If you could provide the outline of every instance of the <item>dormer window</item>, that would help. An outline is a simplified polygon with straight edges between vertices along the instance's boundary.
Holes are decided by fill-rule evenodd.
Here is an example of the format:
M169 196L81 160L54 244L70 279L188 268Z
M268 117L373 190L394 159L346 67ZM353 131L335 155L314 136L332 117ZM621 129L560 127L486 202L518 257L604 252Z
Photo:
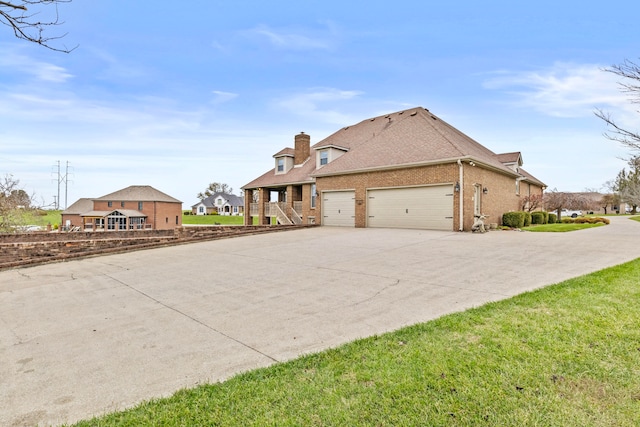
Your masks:
M328 150L321 150L319 154L320 158L320 162L319 162L321 166L324 165L328 164L329 158L329 154Z
M292 149L286 149L274 156L275 160L275 174L285 174L289 172L294 166L294 159L293 155L287 152Z
M316 153L316 168L320 168L334 161L340 157L348 151L347 148L331 145L327 145L319 147L315 147Z

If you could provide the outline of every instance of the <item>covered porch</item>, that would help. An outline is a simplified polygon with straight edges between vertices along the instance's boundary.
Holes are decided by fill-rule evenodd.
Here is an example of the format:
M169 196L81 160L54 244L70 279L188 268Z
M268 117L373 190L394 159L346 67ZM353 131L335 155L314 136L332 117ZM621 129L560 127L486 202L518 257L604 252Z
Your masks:
M315 191L315 184L290 185L278 187L274 187L251 189L245 189L245 211L250 214L245 216L245 225L250 225L254 224L254 218L258 218L255 222L260 225L282 224L291 225L299 225L305 223L315 223L315 218L310 211L311 207L309 202L305 207L305 201L310 201L312 190Z
M153 225L146 222L147 216L141 212L133 210L123 210L103 211L92 211L81 215L82 221L82 231L114 231L151 229Z

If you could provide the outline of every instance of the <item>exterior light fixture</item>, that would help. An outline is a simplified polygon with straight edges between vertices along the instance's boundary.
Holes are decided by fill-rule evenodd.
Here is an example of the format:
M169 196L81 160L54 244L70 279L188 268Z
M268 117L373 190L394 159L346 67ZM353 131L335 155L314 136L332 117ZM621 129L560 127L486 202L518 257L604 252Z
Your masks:
M483 194L487 195L486 194L488 193L488 191L487 187L484 187L483 190Z
M455 192L459 192L460 190L460 186L459 182L456 182L455 186L454 187Z

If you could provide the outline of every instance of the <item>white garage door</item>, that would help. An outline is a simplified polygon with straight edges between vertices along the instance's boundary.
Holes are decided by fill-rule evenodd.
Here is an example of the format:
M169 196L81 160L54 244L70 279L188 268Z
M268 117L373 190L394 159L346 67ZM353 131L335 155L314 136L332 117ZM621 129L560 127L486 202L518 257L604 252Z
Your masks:
M453 189L451 185L441 185L424 187L369 190L367 199L368 227L403 228L410 228L453 231Z
M335 192L323 192L322 207L323 220L322 224L328 226L342 226L355 227L355 191L337 191Z

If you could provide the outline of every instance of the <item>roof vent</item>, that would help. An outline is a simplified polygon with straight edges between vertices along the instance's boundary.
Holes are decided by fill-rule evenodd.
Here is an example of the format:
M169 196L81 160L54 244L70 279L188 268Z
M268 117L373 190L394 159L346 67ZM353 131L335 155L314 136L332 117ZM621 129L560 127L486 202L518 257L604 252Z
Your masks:
M417 115L417 111L413 111L415 112L411 113L411 116L413 116Z
M437 118L435 116L431 115L431 117L433 120L437 120Z
M404 112L405 111L400 111L398 114L402 115Z

